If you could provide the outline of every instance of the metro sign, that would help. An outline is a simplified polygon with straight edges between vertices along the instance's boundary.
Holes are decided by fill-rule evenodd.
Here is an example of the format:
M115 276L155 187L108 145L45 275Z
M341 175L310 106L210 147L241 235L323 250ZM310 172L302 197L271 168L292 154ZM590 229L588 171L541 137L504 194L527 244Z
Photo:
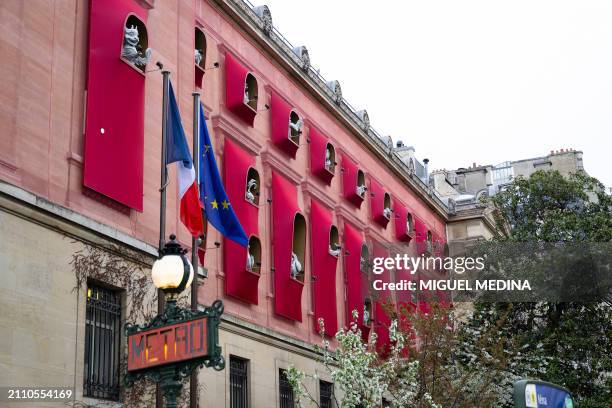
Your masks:
M176 324L137 332L128 336L128 371L134 371L197 358L209 355L209 348L207 335L208 331L207 325L208 317L203 317Z
M558 385L542 381L534 380L519 380L514 385L514 404L515 408L574 408L573 400L570 392L565 388Z

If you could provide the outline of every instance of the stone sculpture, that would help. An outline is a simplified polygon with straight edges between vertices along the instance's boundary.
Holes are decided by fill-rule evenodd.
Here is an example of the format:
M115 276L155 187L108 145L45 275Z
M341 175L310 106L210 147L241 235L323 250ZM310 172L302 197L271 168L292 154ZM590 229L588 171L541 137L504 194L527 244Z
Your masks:
M139 49L140 48L139 41L140 42L138 28L133 25L130 27L126 27L125 29L123 47L121 56L131 63L136 66L143 67L148 63L151 57L151 49L147 48L143 54Z

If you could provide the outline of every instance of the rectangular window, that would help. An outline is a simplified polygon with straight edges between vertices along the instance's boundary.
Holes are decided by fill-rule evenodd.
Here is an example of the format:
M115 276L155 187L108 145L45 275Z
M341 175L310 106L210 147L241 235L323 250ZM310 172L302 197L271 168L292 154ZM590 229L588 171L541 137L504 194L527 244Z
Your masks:
M333 384L325 381L319 380L320 396L320 408L332 408Z
M93 285L88 285L86 305L85 349L84 368L84 395L90 397L119 401L119 371L121 328L121 301L119 292Z
M230 356L230 408L248 408L249 404L248 395L248 360L234 356Z
M294 408L294 397L293 390L290 384L286 374L286 370L280 368L279 373L279 388L280 408Z

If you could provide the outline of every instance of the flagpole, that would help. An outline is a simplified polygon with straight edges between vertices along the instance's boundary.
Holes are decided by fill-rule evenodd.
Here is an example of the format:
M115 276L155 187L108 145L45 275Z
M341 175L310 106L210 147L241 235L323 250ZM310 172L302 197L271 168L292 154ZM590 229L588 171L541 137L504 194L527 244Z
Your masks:
M199 140L200 126L199 119L200 95L197 91L192 93L193 99L193 164L195 172L195 179L199 192L200 178L200 151ZM198 251L200 238L196 237L192 237L192 264L195 271L191 286L191 308L194 312L198 310ZM198 369L191 374L190 383L190 408L198 408L197 390L198 386Z
M167 175L166 156L168 108L169 82L170 71L166 70L162 70L163 84L162 115L162 136L161 159L162 166L161 169L160 194L160 217L159 240L159 249L163 248L165 241L166 207L166 197Z
M164 247L165 241L166 211L166 200L167 174L166 156L167 142L168 101L169 95L169 81L170 71L166 70L162 70L163 86L162 113L162 125L161 170L160 193L160 217L159 240L159 252ZM163 313L165 301L163 291L158 288L157 295L158 314ZM156 407L163 407L163 397L158 383L156 389Z

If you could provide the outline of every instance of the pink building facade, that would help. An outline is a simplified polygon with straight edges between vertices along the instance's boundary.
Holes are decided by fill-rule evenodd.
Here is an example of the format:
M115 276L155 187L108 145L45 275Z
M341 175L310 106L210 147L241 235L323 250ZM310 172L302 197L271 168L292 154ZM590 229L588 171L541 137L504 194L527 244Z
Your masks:
M310 69L306 48L290 49L271 27L269 11L235 0L121 0L84 2L69 0L50 2L8 1L1 4L4 85L0 91L0 178L6 191L23 191L53 206L109 228L106 238L153 256L159 239L159 197L161 141L162 78L154 63L159 60L170 73L187 137L192 137L193 92L200 92L215 153L230 201L250 239L257 266L245 269L247 252L209 227L204 265L207 275L199 289L198 300L203 305L221 298L233 324L243 324L304 345L319 344L317 319L323 318L330 333L347 324L352 309L370 308L371 322L361 321L363 330L376 330L384 341L385 318L375 306L387 296L395 302L413 302L391 292L373 297L363 260L401 250L416 254L426 251L428 238L438 249L446 243L447 208L436 199L370 128L367 113L355 112L342 98L339 83L327 84ZM121 59L124 26L138 22L141 44L152 49L151 60L140 69ZM166 232L175 232L183 246L190 247L191 237L179 220L178 195L175 170L171 164L168 191ZM247 182L257 179L254 204L246 200ZM297 255L303 270L293 276L291 270L292 253ZM202 52L202 62L194 61L194 48ZM401 278L393 271L384 272L389 280Z

